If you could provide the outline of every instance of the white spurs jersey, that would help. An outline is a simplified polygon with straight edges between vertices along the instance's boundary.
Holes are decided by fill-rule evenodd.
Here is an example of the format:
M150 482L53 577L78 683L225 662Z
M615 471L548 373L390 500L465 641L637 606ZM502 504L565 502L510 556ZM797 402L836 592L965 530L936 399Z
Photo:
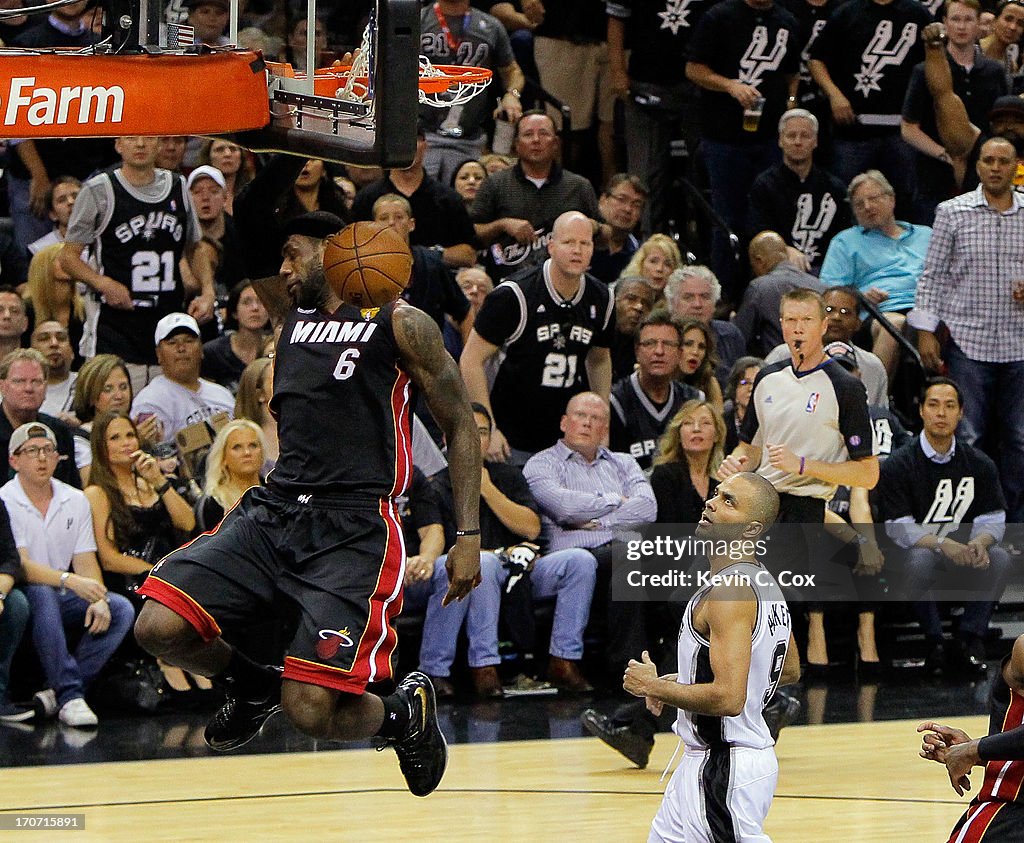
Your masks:
M723 745L761 749L774 745L762 715L763 709L777 687L783 668L791 632L791 618L783 593L769 571L760 565L745 562L729 565L718 573L718 582L733 585L749 584L757 596L757 615L751 641L751 660L747 683L746 701L742 713L736 716L718 716L698 714L680 709L673 729L687 747L703 751ZM713 681L708 640L693 628L693 613L715 585L708 584L691 597L684 614L677 643L678 681L683 684L705 684Z

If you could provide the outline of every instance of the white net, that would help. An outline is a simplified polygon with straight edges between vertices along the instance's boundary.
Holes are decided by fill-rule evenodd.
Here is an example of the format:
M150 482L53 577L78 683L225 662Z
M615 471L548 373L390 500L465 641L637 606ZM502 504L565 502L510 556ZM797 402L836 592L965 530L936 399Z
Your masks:
M371 71L373 51L372 31L373 21L363 31L362 40L344 84L336 90L336 98L349 101L366 102L372 108L372 80ZM448 88L440 92L429 92L419 89L419 103L440 109L463 104L483 91L490 82L489 78L482 81L464 81L452 79ZM426 56L419 55L420 77L436 78L448 75L435 67Z

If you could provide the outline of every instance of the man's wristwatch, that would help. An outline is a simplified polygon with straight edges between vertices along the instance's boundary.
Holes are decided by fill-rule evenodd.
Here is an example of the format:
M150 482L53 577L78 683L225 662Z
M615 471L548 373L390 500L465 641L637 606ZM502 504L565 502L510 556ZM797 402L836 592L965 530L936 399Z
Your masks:
M59 590L59 594L63 595L67 593L67 583L71 575L71 571L66 571L61 574L60 579Z
M506 94L511 94L517 99L521 99L521 95L519 90L515 88L510 88L506 90Z

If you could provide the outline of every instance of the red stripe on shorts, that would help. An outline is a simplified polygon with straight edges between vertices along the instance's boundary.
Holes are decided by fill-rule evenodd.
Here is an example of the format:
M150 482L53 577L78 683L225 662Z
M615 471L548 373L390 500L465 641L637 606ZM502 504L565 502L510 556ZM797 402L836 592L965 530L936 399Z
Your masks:
M173 611L192 625L206 642L221 636L221 629L212 616L189 595L151 573L137 593L155 600Z
M986 802L975 804L968 808L968 813L964 822L950 837L947 843L980 843L988 827L1005 803L998 803Z
M291 656L285 656L283 678L320 686L348 693L360 695L364 693L366 685L365 674L361 678L357 673L360 665L354 665L352 673L341 669L322 664L301 659Z

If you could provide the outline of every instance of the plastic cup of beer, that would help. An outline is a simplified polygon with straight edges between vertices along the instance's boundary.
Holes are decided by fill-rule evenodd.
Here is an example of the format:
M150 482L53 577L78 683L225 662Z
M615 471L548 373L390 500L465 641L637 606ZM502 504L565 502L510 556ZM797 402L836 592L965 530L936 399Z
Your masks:
M743 117L743 130L750 132L757 132L765 103L765 97L758 97L750 107L744 110Z

